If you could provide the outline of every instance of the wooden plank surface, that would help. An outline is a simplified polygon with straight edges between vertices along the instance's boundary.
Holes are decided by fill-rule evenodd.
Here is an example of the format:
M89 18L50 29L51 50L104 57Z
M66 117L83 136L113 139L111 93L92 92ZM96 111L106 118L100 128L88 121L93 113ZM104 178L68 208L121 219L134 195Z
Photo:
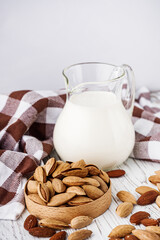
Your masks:
M115 210L117 206L120 202L116 196L116 193L121 190L126 190L134 194L135 197L138 198L139 194L135 192L135 188L141 185L146 185L157 188L155 186L148 182L148 177L154 174L154 171L160 169L160 164L151 162L143 161L129 159L119 167L126 171L126 175L120 178L112 179L112 196L113 196L111 205L109 209L102 215L94 220L92 224L86 228L93 231L92 237L88 239L93 240L108 240L107 236L114 227L121 224L129 224L129 217L125 218L121 218L116 215ZM35 238L29 235L27 231L23 229L23 224L25 219L29 214L27 210L25 210L21 217L16 221L6 221L0 220L0 240L31 240L31 239L35 240L39 239L40 240L45 239L43 238ZM140 207L142 206L134 206L133 213L140 210L144 210L150 213L152 218L160 218L160 210L155 203L147 206ZM75 230L68 230L67 233L69 234ZM143 228L141 225L135 228Z

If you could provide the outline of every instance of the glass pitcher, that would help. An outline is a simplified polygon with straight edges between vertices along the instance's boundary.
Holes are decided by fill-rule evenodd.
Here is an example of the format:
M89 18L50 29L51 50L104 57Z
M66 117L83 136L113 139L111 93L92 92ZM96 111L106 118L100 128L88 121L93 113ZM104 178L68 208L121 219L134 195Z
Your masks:
M65 79L67 95L66 103L56 123L53 136L55 149L62 160L74 162L81 159L85 160L87 164L91 163L96 165L101 169L108 169L120 164L126 160L130 154L133 148L135 140L135 134L133 125L131 121L135 92L135 85L133 71L128 65L116 66L104 63L82 63L80 64L76 64L64 69L63 74Z

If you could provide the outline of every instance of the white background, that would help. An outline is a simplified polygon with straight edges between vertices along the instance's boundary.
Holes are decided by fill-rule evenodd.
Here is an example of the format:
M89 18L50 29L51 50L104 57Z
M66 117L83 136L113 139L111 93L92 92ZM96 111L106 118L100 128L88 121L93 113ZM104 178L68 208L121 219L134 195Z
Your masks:
M144 85L153 90L160 89L160 0L25 0L0 0L0 92L4 92L17 89L57 89L64 86L63 79L61 75L62 69L70 64L87 61L99 61L111 63L119 65L125 63L131 65L135 72L137 88Z

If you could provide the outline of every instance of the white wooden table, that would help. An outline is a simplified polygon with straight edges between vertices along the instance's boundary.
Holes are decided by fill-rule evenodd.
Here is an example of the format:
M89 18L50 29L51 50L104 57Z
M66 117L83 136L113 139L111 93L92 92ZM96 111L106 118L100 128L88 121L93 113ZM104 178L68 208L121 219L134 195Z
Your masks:
M142 185L148 185L152 187L155 186L148 182L148 177L154 174L154 171L160 169L160 164L151 162L143 161L129 159L123 164L119 168L126 170L126 175L120 178L112 179L112 196L113 196L111 205L109 209L102 215L94 220L92 224L86 228L93 231L92 237L88 239L93 240L107 240L108 238L107 236L114 227L121 224L129 224L129 216L126 218L121 218L116 215L115 210L117 206L120 202L116 196L116 193L121 190L126 190L134 194L137 199L140 195L134 191L136 187ZM21 217L16 221L6 221L0 220L0 240L41 240L45 238L35 238L30 235L25 229L24 231L23 224L25 219L29 214L27 210L25 210ZM160 218L160 210L155 203L154 204L142 207L137 205L133 208L133 213L140 210L144 210L150 213L152 218ZM68 230L67 233L69 234L75 230ZM142 227L141 225L136 228ZM44 239L49 239L48 237Z

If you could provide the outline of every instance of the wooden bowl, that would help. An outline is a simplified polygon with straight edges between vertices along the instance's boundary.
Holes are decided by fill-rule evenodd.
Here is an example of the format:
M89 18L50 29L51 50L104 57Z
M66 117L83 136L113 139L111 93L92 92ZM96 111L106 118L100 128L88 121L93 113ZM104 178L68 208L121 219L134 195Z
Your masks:
M95 218L99 216L105 212L109 207L111 203L111 182L110 182L108 191L101 197L97 199L90 203L87 203L82 205L71 207L54 207L44 206L36 203L29 199L26 192L27 188L27 184L30 179L32 179L32 176L27 182L24 189L26 206L28 210L31 214L35 216L39 219L46 218L56 218L54 219L65 221L66 223L70 223L70 222L74 217L82 215L86 215Z

